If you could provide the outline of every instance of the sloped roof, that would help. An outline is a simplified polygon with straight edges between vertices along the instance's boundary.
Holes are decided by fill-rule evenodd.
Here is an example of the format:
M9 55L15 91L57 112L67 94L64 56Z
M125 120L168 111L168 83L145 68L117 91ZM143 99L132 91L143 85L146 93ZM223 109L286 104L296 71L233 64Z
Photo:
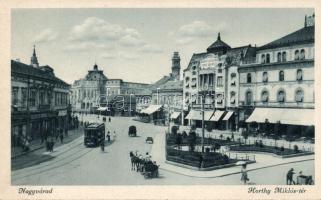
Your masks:
M182 80L178 81L179 80L174 81L176 80L172 80L170 81L169 81L164 84L160 86L160 89L179 89L183 90L183 82Z
M47 71L42 70L29 65L27 65L23 63L12 60L11 61L11 73L18 73L26 75L30 75L41 78L47 79L49 80L58 82L65 85L69 86L69 84L55 76L54 74ZM48 66L43 66L46 67L50 67Z
M223 48L230 49L231 47L227 44L221 40L220 33L218 33L218 36L216 41L210 45L207 49L207 51L215 51L216 49L218 50Z
M314 26L307 26L309 27L305 27L278 39L271 42L259 48L259 50L261 50L273 48L284 47L293 45L298 44L314 43L315 31Z
M256 54L255 47L251 47L251 45L245 45L247 46L243 46L230 49L227 53L227 56L226 61L228 65L239 65L242 59L248 59L254 56L255 58Z

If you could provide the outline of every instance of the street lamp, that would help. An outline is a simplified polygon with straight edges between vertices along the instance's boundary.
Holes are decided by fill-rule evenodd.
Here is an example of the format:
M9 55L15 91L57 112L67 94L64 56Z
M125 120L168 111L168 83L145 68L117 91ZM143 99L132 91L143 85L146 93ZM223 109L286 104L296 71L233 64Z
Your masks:
M157 88L157 105L159 105L159 92L160 88Z
M201 100L202 106L201 110L202 114L202 137L201 141L202 149L202 153L204 153L204 100L203 96L201 96Z
M130 94L129 108L129 115L131 118L131 109L132 111L131 104L131 96L135 94Z

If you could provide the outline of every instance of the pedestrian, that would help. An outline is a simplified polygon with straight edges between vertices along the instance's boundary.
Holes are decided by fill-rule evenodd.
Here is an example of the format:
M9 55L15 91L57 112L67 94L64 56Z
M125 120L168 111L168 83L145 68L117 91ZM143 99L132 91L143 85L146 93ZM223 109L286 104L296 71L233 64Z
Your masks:
M286 184L288 185L292 185L292 183L295 184L295 182L293 180L293 176L295 173L293 168L292 168L287 172L286 179Z
M234 141L234 133L232 131L231 140Z
M109 116L108 121L111 122L111 117L110 118Z
M110 141L110 132L108 130L107 135L107 139L109 143Z
M26 137L24 144L24 151L27 152L30 150L29 146L29 142L27 138Z
M59 134L60 142L63 143L64 136L63 135L63 131L61 130Z
M246 164L244 164L242 165L241 176L241 182L242 180L244 184L248 183L246 182L249 181L248 174L247 173Z
M113 135L113 139L115 142L116 138L116 132L114 130Z
M100 142L101 149L104 153L105 144L105 141L103 137Z
M201 169L203 164L203 157L204 156L200 155L199 160L199 169Z

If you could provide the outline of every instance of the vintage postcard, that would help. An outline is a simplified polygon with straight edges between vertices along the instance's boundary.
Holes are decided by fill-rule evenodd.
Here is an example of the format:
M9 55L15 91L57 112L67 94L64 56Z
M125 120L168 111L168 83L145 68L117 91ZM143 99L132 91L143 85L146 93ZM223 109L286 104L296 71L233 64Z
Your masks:
M4 56L2 63L3 111L1 125L6 128L2 133L4 138L1 149L3 174L0 199L200 199L276 199L280 198L313 199L320 198L321 194L317 189L320 184L320 164L318 164L320 137L318 108L320 69L319 23L320 5L317 1L309 1L301 5L293 1L260 4L256 1L250 2L250 6L240 1L230 4L226 2L207 2L197 5L186 2L145 4L137 4L121 2L84 2L78 5L72 1L66 1L66 6L52 2L34 2L19 4L4 3L3 14L4 29L2 33Z

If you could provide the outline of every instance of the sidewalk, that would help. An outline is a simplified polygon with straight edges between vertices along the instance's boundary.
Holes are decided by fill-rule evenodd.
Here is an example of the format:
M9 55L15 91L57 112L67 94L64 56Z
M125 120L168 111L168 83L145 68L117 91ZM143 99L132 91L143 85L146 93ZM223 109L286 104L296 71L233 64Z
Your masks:
M155 137L153 146L152 147L151 154L156 162L160 165L160 169L191 177L208 178L220 177L235 174L240 173L241 168L238 166L228 168L220 169L209 171L200 171L178 166L176 163L169 164L166 160L165 155L165 134L157 134ZM256 163L248 165L247 169L250 171L266 168L279 165L310 160L314 160L314 155L303 156L290 158L284 158L284 159L265 154L260 154L246 153L246 155L251 156L255 155ZM236 153L240 156L245 156L245 153ZM226 152L231 154L235 154L235 152Z
M30 150L26 152L23 151L22 147L17 147L11 148L11 159L15 159L19 157L38 150L46 147L46 145L44 141L41 145L41 141L42 140L38 139L30 142L29 146ZM83 135L83 129L81 126L77 129L71 130L68 131L68 137L64 136L64 139L62 145L59 139L57 141L54 139L55 144L54 147L55 148L72 141L76 138L82 135Z

